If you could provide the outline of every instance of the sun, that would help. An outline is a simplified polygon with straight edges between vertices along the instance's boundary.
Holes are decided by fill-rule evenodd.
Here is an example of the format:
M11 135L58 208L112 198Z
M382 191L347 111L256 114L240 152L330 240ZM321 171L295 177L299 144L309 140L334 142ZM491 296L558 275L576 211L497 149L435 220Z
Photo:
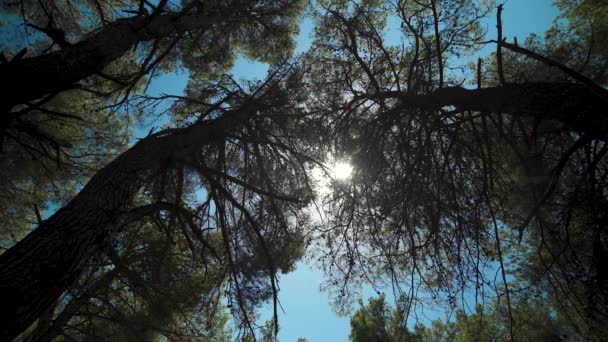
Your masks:
M349 179L351 176L353 168L351 164L347 162L336 162L330 169L331 173L331 177L334 179L343 181Z
M330 161L334 158L328 158L328 160L324 167L318 167L313 169L312 176L316 183L315 192L322 196L326 196L332 193L335 185L340 184L347 183L353 175L353 167L348 160L343 159Z

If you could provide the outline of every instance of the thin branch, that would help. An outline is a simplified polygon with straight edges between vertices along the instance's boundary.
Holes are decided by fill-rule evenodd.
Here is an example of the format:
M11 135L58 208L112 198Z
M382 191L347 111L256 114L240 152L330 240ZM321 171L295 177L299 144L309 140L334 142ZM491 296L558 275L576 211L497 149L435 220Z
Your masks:
M501 15L504 5L500 4L497 9L497 23L496 25L498 34L497 45L496 57L497 61L497 69L498 73L499 81L501 85L505 85L506 83L504 75L503 66L502 51L501 49L503 44L502 31L502 24Z
M604 99L608 99L608 91L589 78L573 69L561 63L527 49L504 41L489 41L492 42L496 42L500 46L504 47L514 52L522 54L545 64L559 69L567 75L580 82L586 86L597 95L603 97Z
M436 6L436 0L431 0L431 7L433 15L434 27L435 37L435 41L437 53L437 57L439 73L439 88L443 88L444 76L444 70L442 56L441 43L441 39L439 29L439 18Z

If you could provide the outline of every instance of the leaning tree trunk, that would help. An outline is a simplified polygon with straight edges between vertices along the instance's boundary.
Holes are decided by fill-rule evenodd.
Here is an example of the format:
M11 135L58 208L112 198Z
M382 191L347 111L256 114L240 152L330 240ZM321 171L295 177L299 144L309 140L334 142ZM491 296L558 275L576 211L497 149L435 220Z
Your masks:
M102 250L121 216L127 210L132 199L141 187L145 177L161 165L174 160L184 158L204 145L223 138L226 131L233 129L249 118L254 111L248 104L211 122L196 124L188 128L172 130L162 135L157 135L143 139L94 175L78 195L18 243L0 256L0 340L5 341L16 337L52 306L80 275L88 259Z
M399 103L390 115L399 115L403 111L413 108L426 108L434 110L452 105L459 112L468 111L505 114L530 117L539 120L552 120L562 123L565 129L586 134L591 138L608 141L608 115L605 114L608 107L608 98L585 85L570 83L529 82L531 83L516 84L478 89L467 89L460 87L446 87L425 95L415 95L394 91L383 92L361 97L370 98L397 99Z
M181 13L175 13L132 17L118 20L101 28L90 36L75 44L58 51L31 58L25 58L0 65L0 81L2 85L3 93L0 102L0 113L4 113L16 105L28 103L48 94L54 94L74 88L76 83L100 71L105 67L135 47L138 43L163 38L193 30L204 30L220 20L218 15L191 14Z

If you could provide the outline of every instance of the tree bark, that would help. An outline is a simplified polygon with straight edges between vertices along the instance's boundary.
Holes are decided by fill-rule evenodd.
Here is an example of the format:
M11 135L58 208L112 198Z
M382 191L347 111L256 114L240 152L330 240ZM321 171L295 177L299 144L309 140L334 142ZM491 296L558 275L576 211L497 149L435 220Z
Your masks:
M136 16L118 20L102 28L81 41L64 49L35 57L21 59L0 65L0 79L2 83L2 99L0 99L0 112L5 113L17 105L27 103L49 94L55 94L73 88L77 82L97 73L141 42L163 38L193 30L205 30L222 19L216 15L177 13L142 16Z
M188 128L171 130L143 139L94 175L78 195L18 243L0 256L0 340L5 341L16 337L52 306L56 301L80 275L87 260L92 256L102 251L108 238L113 234L117 222L126 211L132 199L141 187L145 177L161 165L176 160L182 160L206 144L223 139L227 131L233 129L253 115L252 102L239 109L225 114L213 121L196 124Z
M449 87L440 89L427 95L412 95L401 92L386 92L375 95L369 95L369 98L390 98L397 99L399 103L390 115L397 114L415 108L437 109L452 106L459 111L472 111L526 116L541 120L553 120L562 123L567 129L586 134L592 138L608 141L608 116L606 112L608 105L608 100L587 86L573 83L526 83L524 84L509 84L501 86L478 89L467 89L460 87Z

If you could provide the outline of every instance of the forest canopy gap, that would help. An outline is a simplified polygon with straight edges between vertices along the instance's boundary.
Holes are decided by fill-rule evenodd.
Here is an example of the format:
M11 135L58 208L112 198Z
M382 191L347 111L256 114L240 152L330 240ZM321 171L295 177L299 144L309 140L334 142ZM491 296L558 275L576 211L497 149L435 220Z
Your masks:
M323 286L336 313L351 316L351 341L372 341L382 331L381 341L466 340L474 336L484 341L556 340L601 341L608 337L608 119L608 2L600 0L554 0L559 15L543 36L511 38L502 26L510 5L488 0L336 0L308 1L226 0L194 1L39 0L1 2L0 81L0 340L30 341L97 340L140 341L275 341L281 328L280 280L304 261L324 272ZM238 56L269 65L265 79L255 80L229 75ZM153 82L178 73L188 79L183 93L155 93ZM314 25L310 49L295 56L296 38L304 19ZM431 308L446 312L446 320L425 321L422 313ZM137 123L157 120L163 127L143 131ZM266 304L273 315L265 324L258 315Z

